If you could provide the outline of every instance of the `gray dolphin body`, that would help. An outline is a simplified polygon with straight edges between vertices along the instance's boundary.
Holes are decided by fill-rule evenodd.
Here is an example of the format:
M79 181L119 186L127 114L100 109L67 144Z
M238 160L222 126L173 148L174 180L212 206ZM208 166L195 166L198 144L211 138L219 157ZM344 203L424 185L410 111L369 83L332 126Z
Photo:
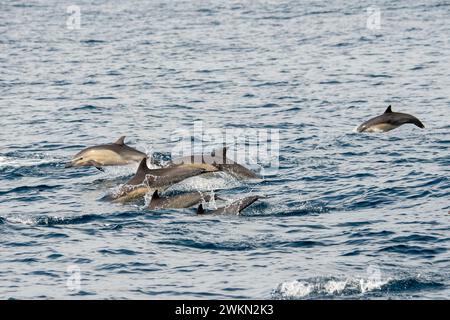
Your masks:
M357 129L358 132L386 132L394 129L404 124L414 124L420 128L424 128L424 126L420 120L413 116L408 114L395 112L392 111L391 106L386 109L385 113L369 120L360 125Z
M146 154L126 145L124 141L125 137L123 136L114 143L95 146L87 148L76 154L68 164L66 164L66 168L72 167L93 166L99 169L105 166L119 166L139 162L146 157Z
M150 169L147 165L147 158L144 158L141 162L135 175L113 196L113 200L117 202L126 202L141 197L150 192L154 192L156 190L164 190L171 186L188 178L196 176L205 173L206 170L199 168L193 168L178 166L174 166L166 168L156 169Z
M197 214L200 215L210 214L213 215L228 214L239 215L241 212L243 210L255 202L259 199L260 199L260 196L250 196L239 200L237 200L226 206L218 209L209 211L205 211L202 204L200 204L197 210Z
M226 157L227 150L226 146L222 148L214 151L209 155L202 154L200 155L195 155L179 158L172 161L173 164L187 167L198 168L202 168L209 172L222 171L226 172L240 179L256 179L260 178L257 174L243 166L232 160Z
M188 208L197 205L203 201L208 202L211 200L211 196L208 194L204 194L200 192L189 192L168 197L161 197L156 189L153 195L151 201L149 205L149 209L167 209L171 208L175 209ZM218 197L214 197L215 200Z

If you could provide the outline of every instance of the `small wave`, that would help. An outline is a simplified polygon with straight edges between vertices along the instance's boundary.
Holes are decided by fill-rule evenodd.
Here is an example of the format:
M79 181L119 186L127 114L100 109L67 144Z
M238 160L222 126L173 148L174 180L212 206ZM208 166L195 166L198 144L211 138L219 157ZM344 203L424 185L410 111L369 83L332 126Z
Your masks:
M112 96L100 96L92 98L92 100L113 100L117 99L116 97Z
M414 246L402 244L398 245L394 245L385 247L379 250L379 252L390 252L402 254L413 255L429 255L433 256L447 251L447 249L443 247L431 248L427 247L415 246Z
M255 246L249 243L225 241L226 242L210 242L188 239L175 239L171 240L165 240L157 241L158 244L161 245L186 247L195 249L206 250L231 251L246 251L251 250L255 248Z
M60 161L59 159L51 158L45 155L36 154L32 156L23 158L12 157L8 156L0 156L0 168L7 167L11 167L15 168L22 167L28 167L44 165L52 164Z
M38 185L36 186L22 186L5 191L0 191L0 195L5 195L11 193L29 193L35 191L39 191L39 192L43 191L50 190L60 187L60 185L51 186L47 185Z
M98 44L106 43L106 41L94 39L88 39L86 40L81 40L80 43L85 44L91 45Z
M298 280L280 283L272 293L272 298L285 300L298 299L337 298L363 298L369 296L382 296L386 293L401 295L406 293L411 294L412 292L424 290L431 288L440 288L446 285L436 280L437 276L425 277L420 274L412 275L401 274L394 277L384 278L378 277L359 278L345 277L319 277L302 280Z
M277 204L276 206L268 205L264 209L264 213L260 214L252 214L252 216L295 216L316 215L329 212L334 209L321 203L314 203L310 201L306 201L299 203Z
M94 105L91 105L87 104L89 105L84 105L77 107L73 108L72 111L92 111L96 110L101 109L101 108Z
M87 214L78 216L70 217L46 216L32 217L23 217L25 216L9 217L4 220L13 223L17 223L29 225L42 226L68 225L75 224L81 224L90 222L96 220L101 220L105 218L100 215L94 214Z

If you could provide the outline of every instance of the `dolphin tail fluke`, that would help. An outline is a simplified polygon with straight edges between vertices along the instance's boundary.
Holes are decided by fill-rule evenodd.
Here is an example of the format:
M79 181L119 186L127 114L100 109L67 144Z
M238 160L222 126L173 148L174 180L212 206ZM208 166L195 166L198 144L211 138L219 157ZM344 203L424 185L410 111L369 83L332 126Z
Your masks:
M425 128L424 124L418 119L416 118L413 122L413 124L422 129Z

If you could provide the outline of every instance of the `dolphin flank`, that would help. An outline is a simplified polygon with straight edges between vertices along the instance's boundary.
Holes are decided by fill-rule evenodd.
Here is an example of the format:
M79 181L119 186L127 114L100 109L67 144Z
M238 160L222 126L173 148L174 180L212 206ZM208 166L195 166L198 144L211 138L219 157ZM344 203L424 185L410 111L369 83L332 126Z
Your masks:
M371 119L367 121L360 125L357 129L358 132L386 132L394 129L405 124L411 123L415 125L420 128L424 128L423 123L418 119L412 115L403 113L393 112L390 104L385 112L381 115Z
M153 194L151 201L149 205L149 209L163 209L174 208L172 209L188 208L198 204L202 202L208 202L211 200L211 196L208 194L204 194L200 192L189 192L168 197L161 197L158 193L157 189ZM218 199L215 195L213 199Z
M100 170L105 166L117 166L126 165L139 162L146 157L146 154L128 146L124 142L126 136L123 136L114 143L95 146L84 149L75 155L70 162L66 164L66 168L86 166L93 166Z

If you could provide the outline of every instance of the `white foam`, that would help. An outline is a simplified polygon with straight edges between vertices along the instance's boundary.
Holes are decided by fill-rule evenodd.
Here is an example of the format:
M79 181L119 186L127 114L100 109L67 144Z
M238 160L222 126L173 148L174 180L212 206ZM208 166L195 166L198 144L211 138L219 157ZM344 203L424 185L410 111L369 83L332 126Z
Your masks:
M358 278L344 278L340 279L330 278L316 278L314 279L298 281L299 280L281 283L274 291L274 296L283 299L298 299L319 296L357 294L363 294L380 289L390 281L390 279Z
M228 189L236 187L240 185L239 180L223 172L218 172L207 176L205 175L192 177L182 181L170 187L168 190L187 191L197 190L198 191L207 191L219 189Z
M30 217L20 216L15 216L13 217L6 217L5 220L11 223L23 224L28 225L34 225L36 222L36 220Z

